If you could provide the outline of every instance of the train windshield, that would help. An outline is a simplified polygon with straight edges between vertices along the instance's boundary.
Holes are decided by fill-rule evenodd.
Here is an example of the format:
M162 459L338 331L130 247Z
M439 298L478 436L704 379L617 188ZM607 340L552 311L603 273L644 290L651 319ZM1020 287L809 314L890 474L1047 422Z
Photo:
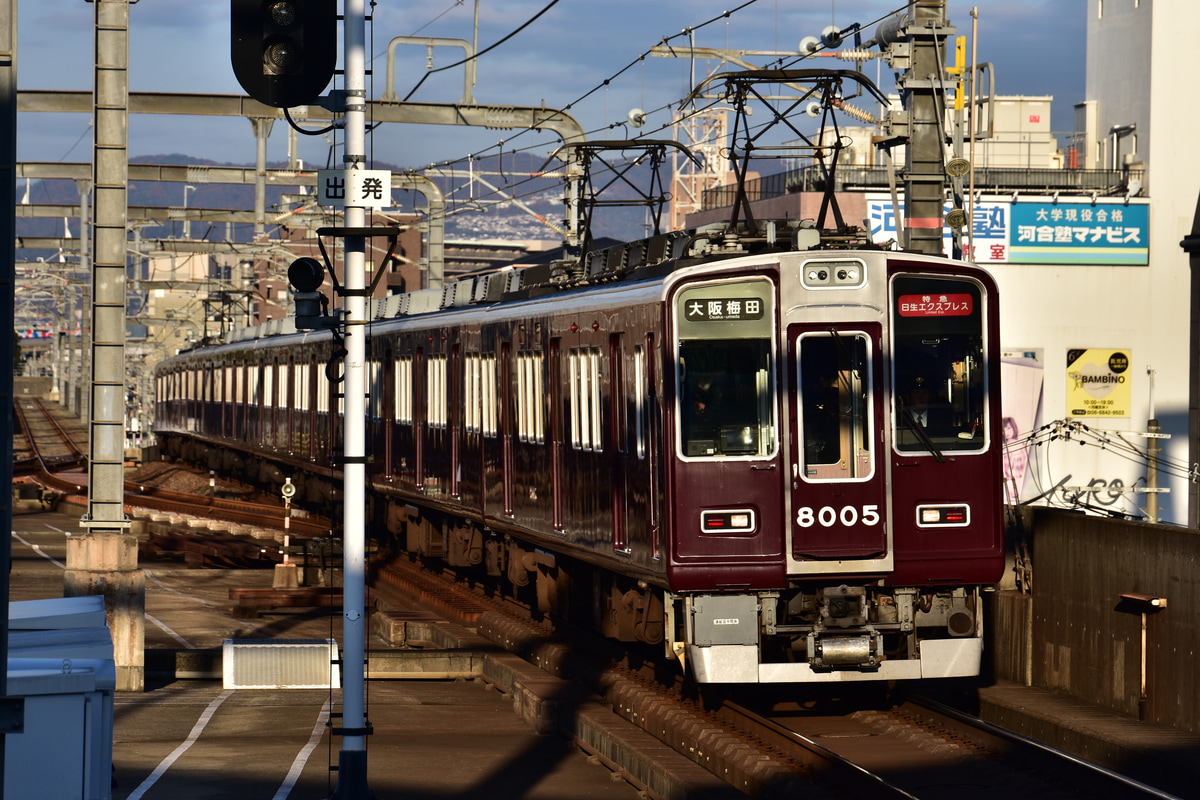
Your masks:
M772 455L776 448L776 410L773 363L775 319L772 285L764 279L702 285L684 290L676 298L678 421L681 454L686 457L763 457Z
M985 445L984 306L980 285L967 279L910 275L895 278L892 293L894 373L893 398L895 448L901 451L929 453L939 458L944 451L981 450Z

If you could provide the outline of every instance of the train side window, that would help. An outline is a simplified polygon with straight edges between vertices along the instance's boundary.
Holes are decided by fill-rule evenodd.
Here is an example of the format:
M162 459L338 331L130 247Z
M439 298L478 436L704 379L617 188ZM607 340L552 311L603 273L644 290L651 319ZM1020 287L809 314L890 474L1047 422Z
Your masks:
M641 344L634 345L633 359L633 391L635 447L637 459L646 459L646 402L648 390L646 376L646 358L645 349Z
M367 362L368 372L367 376L368 386L368 418L377 423L383 419L386 394L384 385L385 373L383 363L378 359L372 359Z
M426 390L427 412L427 423L433 428L445 429L448 419L448 397L447 370L448 360L447 355L434 355L429 357L427 364L427 379Z
M873 428L871 390L870 340L864 332L834 332L806 334L799 339L798 385L800 389L802 455L803 475L807 480L866 480L873 473L873 461L870 454Z
M482 403L481 392L481 367L479 354L468 353L465 357L464 362L464 429L471 433L479 433L481 429Z
M498 411L496 405L496 361L494 355L468 354L465 360L465 384L464 389L465 401L465 429L469 432L480 433L493 438L497 433Z
M316 410L318 414L328 414L330 406L329 401L330 385L330 381L318 382L318 388L316 394Z
M277 404L277 411L280 425L285 425L287 421L287 414L292 405L292 388L290 378L291 367L288 361L277 363L278 375Z
M538 352L519 352L517 359L517 411L518 439L522 442L542 444L545 440L544 407L545 398L543 373L544 367L544 355Z
M489 437L495 437L498 432L498 418L499 414L497 392L497 371L496 356L488 354L480 356L480 386L481 418L480 422L483 434Z
M573 449L599 452L603 450L603 442L601 425L600 348L574 348L569 353L570 386L569 384L571 442Z
M307 363L297 363L295 371L296 381L295 410L300 413L306 413L309 409L309 387L310 371Z
M413 421L413 360L411 356L406 355L396 358L394 374L396 406L396 421L403 424L411 425Z

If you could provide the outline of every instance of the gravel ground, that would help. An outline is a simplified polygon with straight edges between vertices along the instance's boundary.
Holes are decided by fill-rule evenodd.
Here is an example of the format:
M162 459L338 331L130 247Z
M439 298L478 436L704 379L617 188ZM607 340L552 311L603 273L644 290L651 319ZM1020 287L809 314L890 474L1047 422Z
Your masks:
M173 463L159 461L146 463L136 467L129 468L126 473L126 479L133 482L142 483L167 490L195 494L207 494L210 486L210 477L208 473ZM223 496L249 500L254 499L255 492L252 488L238 482L215 476L215 487Z

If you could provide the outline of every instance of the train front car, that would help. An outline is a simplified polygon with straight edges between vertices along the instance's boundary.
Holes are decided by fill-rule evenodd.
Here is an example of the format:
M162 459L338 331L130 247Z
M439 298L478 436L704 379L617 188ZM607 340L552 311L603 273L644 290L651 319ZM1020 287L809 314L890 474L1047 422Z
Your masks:
M983 647L982 591L1000 578L1003 567L998 329L995 285L986 273L968 264L901 252L790 253L743 270L679 274L668 293L675 372L674 440L666 484L674 531L668 568L672 643L700 682L838 682L978 675Z

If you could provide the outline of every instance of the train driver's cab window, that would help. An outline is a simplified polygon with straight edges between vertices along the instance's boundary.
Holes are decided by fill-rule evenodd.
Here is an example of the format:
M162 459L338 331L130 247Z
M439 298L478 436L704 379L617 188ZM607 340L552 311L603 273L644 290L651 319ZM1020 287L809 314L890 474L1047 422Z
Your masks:
M894 443L898 451L929 454L940 458L943 452L981 450L985 445L986 376L983 343L985 297L977 283L963 279L929 276L901 276L894 280L892 297L894 370L893 389Z
M756 280L708 284L683 290L676 298L677 418L681 456L697 458L764 457L773 455L776 448L776 407L773 363L775 319L772 285L766 280Z
M865 333L833 331L803 335L799 340L799 374L803 476L810 481L833 480L864 480L872 476L873 466L871 452L873 424L871 398L871 366L869 360L869 339Z

